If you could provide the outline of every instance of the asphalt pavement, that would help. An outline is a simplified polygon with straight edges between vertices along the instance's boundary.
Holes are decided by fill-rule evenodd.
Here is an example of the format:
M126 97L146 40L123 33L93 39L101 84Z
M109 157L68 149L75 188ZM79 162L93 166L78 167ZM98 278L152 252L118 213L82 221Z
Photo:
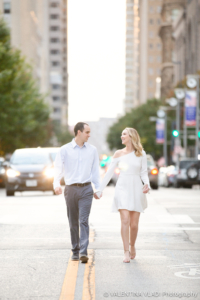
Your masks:
M123 263L123 249L120 231L120 218L119 213L111 213L110 209L114 193L114 187L110 186L105 189L102 200L93 200L92 210L90 216L90 229L89 262L85 264L70 261L71 247L65 201L63 195L53 197L52 192L17 192L14 197L6 197L4 189L0 189L0 300L26 300L30 299L51 300L95 300L124 298L129 299L145 299L149 298L166 299L200 299L200 188L187 189L161 188L157 190L152 190L148 198L148 208L140 215L139 230L136 245L136 258L129 263Z

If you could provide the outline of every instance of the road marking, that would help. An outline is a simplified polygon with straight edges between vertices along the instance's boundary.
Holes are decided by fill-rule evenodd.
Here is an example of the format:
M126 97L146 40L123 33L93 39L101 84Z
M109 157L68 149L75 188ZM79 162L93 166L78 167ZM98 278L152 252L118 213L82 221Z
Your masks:
M88 254L89 258L88 262L85 266L84 279L83 285L83 289L82 300L95 300L95 266L94 255L94 251L95 250L91 249L89 251L88 249Z
M74 298L76 283L77 275L78 271L79 261L72 261L71 258L71 254L70 257L67 268L63 284L60 297L59 300L74 300Z

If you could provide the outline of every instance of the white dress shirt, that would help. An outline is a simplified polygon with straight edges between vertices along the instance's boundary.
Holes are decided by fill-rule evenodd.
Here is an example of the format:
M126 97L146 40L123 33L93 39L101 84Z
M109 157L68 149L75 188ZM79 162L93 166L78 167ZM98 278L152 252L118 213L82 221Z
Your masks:
M53 184L54 190L56 187L60 187L60 181L64 173L64 180L66 185L70 185L76 183L81 183L92 182L94 185L96 190L98 190L100 185L99 163L99 159L97 149L92 145L86 142L84 144L81 148L76 143L74 138L72 142L68 143L61 147L56 157L55 162L54 180Z

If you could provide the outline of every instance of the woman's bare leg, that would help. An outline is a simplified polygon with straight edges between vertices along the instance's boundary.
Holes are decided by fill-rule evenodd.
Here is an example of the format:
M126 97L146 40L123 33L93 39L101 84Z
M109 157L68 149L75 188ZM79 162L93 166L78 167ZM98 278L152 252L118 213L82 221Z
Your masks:
M138 226L139 222L140 212L131 211L129 212L130 214L130 238L131 250L130 254L131 252L131 259L134 259L136 255L135 244L137 236L138 230Z
M125 251L124 254L125 262L131 261L130 260L129 253L130 252L126 250L129 250L129 233L130 219L130 215L128 210L124 209L120 209L119 212L120 212L121 222L121 234L123 242L124 250Z

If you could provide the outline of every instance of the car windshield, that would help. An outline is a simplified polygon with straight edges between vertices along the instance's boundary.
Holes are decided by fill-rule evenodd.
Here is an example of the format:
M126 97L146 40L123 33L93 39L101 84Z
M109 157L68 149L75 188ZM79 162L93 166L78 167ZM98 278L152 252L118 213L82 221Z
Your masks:
M187 169L187 168L195 163L196 163L195 159L194 161L180 161L180 169Z
M24 165L35 164L33 165L40 164L47 164L51 162L49 157L48 153L31 152L27 153L23 152L24 153L14 153L10 160L11 164L18 165Z
M55 161L55 160L57 153L58 152L52 152L54 153L50 153L50 155L53 161Z

